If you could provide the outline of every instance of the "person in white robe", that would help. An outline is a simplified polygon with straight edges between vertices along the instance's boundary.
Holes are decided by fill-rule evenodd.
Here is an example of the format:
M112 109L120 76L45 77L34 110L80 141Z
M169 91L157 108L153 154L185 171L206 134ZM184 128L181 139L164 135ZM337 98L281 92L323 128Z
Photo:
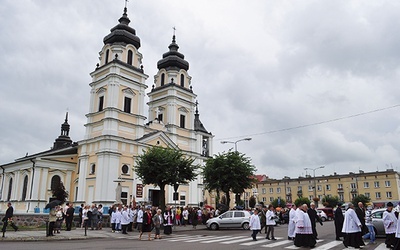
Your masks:
M400 249L400 219L397 219L396 227L395 238L395 244L393 249Z
M130 221L129 218L129 214L127 206L124 206L123 210L121 212L121 222L122 230L122 234L127 234L127 229Z
M345 213L343 226L342 231L345 234L343 243L346 248L349 246L356 248L360 248L360 246L364 245L361 232L362 225L354 209L354 205L350 203L349 203L347 211Z
M253 240L256 241L257 241L256 236L261 229L261 225L260 220L258 213L258 209L255 209L253 214L251 215L250 220L249 227L250 225L250 230L252 230L253 231L252 236Z
M387 248L393 248L395 244L395 238L397 223L397 219L395 214L393 210L393 205L390 201L387 204L387 209L383 214L383 222L385 230L386 236L386 238L385 243Z
M293 240L295 236L296 218L296 206L297 205L293 204L290 210L289 215L288 233L288 240Z
M296 221L295 234L294 245L297 247L311 247L311 248L315 247L316 243L316 241L313 234L311 222L308 213L307 215L307 211L308 207L306 203L299 207L301 208L297 210L296 211Z

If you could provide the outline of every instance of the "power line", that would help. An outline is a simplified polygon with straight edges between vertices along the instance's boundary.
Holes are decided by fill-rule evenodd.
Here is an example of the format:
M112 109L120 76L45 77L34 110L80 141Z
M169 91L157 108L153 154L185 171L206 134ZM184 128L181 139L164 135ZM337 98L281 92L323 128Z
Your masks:
M217 139L218 140L226 140L239 138L246 137L257 136L266 134L270 134L287 131L314 126L329 123L347 119L365 115L378 112L400 107L400 104L399 104L391 106L377 109L369 111L351 115L333 119L318 122L307 124L292 127L279 129L275 130L272 130L264 132L239 136Z

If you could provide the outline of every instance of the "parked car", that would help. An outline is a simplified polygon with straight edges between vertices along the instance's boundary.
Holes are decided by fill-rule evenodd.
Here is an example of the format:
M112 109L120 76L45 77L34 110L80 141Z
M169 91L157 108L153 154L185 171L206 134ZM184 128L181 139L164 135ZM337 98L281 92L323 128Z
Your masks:
M386 236L384 227L383 222L383 214L385 210L386 212L386 208L380 208L382 209L377 209L372 211L371 213L372 223L374 227L375 232L377 236Z
M323 207L325 208L320 208L316 209L319 210L323 211L326 215L328 220L333 220L334 218L334 212L333 208L327 207Z
M328 220L328 216L326 214L323 210L317 210L317 214L319 217L323 222L327 220Z
M208 220L207 220L206 224L207 228L212 230L216 230L220 228L242 228L246 230L250 229L249 228L250 216L251 216L249 212L244 210L232 210L224 213L217 217L212 218Z

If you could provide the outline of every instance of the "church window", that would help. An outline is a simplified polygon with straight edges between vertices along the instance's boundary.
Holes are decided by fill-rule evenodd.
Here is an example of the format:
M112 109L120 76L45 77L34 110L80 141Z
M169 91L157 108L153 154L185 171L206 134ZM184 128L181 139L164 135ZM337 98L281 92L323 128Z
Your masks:
M92 175L95 174L96 166L95 164L91 164L90 169L89 175L90 174Z
M56 175L54 175L51 180L51 185L50 189L53 191L57 188L58 188L61 182L61 180L60 176Z
M133 53L132 50L128 50L128 55L127 62L129 65L133 65L132 64Z
M10 201L11 198L12 188L13 179L11 178L10 177L8 192L7 201Z
M182 115L181 113L180 118L180 126L181 128L185 128L185 115Z
M162 122L163 118L163 114L162 113L157 115L159 116L157 117L158 119L158 121Z
M184 86L185 78L184 74L181 74L180 79L180 84L183 88Z
M128 174L129 170L129 169L128 165L124 164L121 169L122 173L124 174Z
M124 112L129 113L131 113L131 103L132 99L129 97L125 97L124 100Z
M99 102L98 109L99 112L103 110L104 100L104 96L100 96L99 98Z
M105 60L105 64L107 64L109 59L109 49L106 50Z
M27 174L24 178L22 193L22 195L21 200L24 201L26 200L27 192L28 181L28 177Z
M165 82L165 75L163 72L161 75L161 86L163 86Z

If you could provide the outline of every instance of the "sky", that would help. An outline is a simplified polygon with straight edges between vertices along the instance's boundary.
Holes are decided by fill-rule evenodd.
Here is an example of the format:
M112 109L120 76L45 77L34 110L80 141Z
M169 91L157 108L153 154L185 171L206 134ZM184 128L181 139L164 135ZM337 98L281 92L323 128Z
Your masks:
M237 142L237 150L249 157L257 169L257 173L278 179L287 176L294 178L307 174L326 175L363 171L383 171L389 168L400 171L400 1L337 1L303 0L299 1L271 0L190 0L130 0L127 4L130 23L140 38L145 72L149 76L147 93L151 89L157 69L157 62L167 50L172 39L173 27L176 27L176 41L190 66L188 73L192 76L193 91L198 97L200 118L206 129L214 135L214 155L234 148L234 143L222 144L224 140L234 142L248 137L253 140ZM95 69L104 38L117 23L123 12L125 0L71 0L67 1L49 0L0 0L0 77L0 164L10 163L15 159L49 149L58 136L67 111L69 112L70 136L74 142L84 139L86 118L89 109L90 73Z

